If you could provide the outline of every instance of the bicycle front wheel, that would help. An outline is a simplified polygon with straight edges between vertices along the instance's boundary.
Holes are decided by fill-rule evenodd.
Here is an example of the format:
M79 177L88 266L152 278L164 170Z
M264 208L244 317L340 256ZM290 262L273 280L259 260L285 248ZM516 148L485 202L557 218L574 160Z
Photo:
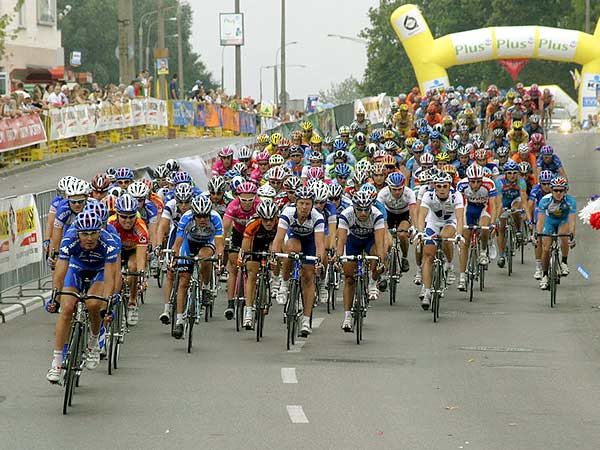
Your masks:
M259 342L262 335L262 330L264 322L264 315L263 306L267 304L267 299L266 284L262 275L259 274L258 279L257 296L254 304L255 312L255 321L256 341Z
M186 321L187 323L187 353L191 353L192 346L193 342L193 330L197 317L199 317L199 313L198 309L199 305L198 289L198 285L194 284L191 286L191 291L188 300Z
M398 260L398 253L396 248L392 248L391 258L389 272L389 301L391 307L396 301L396 291L398 279L397 278L398 274L397 273L399 267Z
M508 270L508 275L511 276L513 269L513 253L514 249L513 242L514 237L511 227L507 227L506 248L506 254Z
M556 304L556 300L558 279L558 272L560 265L558 260L558 256L556 255L555 251L552 251L550 262L549 271L549 277L550 299L550 304L551 308L554 308Z
M475 279L477 272L477 259L478 261L477 249L475 246L471 246L468 258L468 274L467 281L469 285L469 301L472 302L473 300L473 294Z
M79 323L74 324L69 342L67 354L65 360L65 365L64 384L65 386L63 402L63 415L67 415L68 407L71 406L73 390L75 384L76 372L79 366L79 362L80 354L79 350L81 337L81 327Z
M287 350L290 350L291 346L295 344L295 337L297 322L297 314L298 312L297 307L299 299L299 286L297 280L290 280L289 285L290 287L288 301L286 311L287 342Z

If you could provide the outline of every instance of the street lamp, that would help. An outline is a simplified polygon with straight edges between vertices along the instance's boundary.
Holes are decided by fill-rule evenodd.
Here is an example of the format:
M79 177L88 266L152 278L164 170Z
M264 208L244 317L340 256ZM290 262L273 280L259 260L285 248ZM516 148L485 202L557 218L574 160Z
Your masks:
M279 65L279 54L281 50L284 47L279 47L276 52L275 63L273 67L274 69L274 104L277 105L279 104L278 95L278 85L277 68ZM300 43L297 41L293 41L286 43L285 46L286 47L290 45L294 45Z
M368 41L364 39L348 36L337 34L327 34L327 37L340 38L338 39L349 40L358 43L364 44L368 44Z
M158 10L154 10L146 13L142 15L140 20L138 30L139 52L139 72L142 72L144 70L143 63L143 54L142 50L143 36L143 26L146 20L151 16L155 14L158 14ZM167 10L176 8L178 6L172 6L163 9L163 12ZM153 21L147 29L147 33L149 33L153 23L157 23ZM148 69L149 60L148 62L148 56L146 56L146 69ZM171 18L167 19L172 21L177 20L176 16ZM148 54L148 48L145 53ZM146 48L149 46L147 44Z
M153 27L159 22L155 21L152 21L154 22L150 22L147 28L146 35L146 45L145 49L146 69L150 70L150 55L149 57L150 49L149 45L150 37L150 32ZM171 21L175 21L178 19L175 17L172 17L165 19Z

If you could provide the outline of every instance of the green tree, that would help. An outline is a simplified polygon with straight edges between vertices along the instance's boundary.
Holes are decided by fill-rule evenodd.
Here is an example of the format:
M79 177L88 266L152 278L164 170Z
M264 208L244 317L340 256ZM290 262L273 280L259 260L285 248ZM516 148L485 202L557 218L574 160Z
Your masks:
M584 18L585 0L528 0L526 4L516 7L514 2L503 0L420 0L413 2L419 6L431 29L435 38L451 33L492 26L544 25L543 26L584 30ZM368 40L368 62L361 87L366 94L385 92L391 95L406 91L417 84L412 67L389 21L390 17L394 10L406 2L399 0L382 0L379 7L371 8L368 13L371 25L361 32L361 36ZM514 84L508 73L496 60L478 63L461 65L450 68L448 72L451 84L456 85L484 87L492 82L503 88L508 88ZM537 60L532 59L519 74L518 80L526 84L558 84L570 94L576 97L569 71L578 66L572 63ZM591 31L593 32L597 19L600 14L600 2L592 2L591 15ZM515 10L520 10L522 14L515 14Z
M14 19L16 14L21 8L25 0L18 0L13 10L0 16L0 58L4 56L6 50L5 45L7 39L13 39L16 37L16 33L11 31L7 29Z
M320 101L324 103L332 103L335 105L350 103L361 96L360 85L358 81L352 76L337 84L333 83L327 91L320 91L319 94Z

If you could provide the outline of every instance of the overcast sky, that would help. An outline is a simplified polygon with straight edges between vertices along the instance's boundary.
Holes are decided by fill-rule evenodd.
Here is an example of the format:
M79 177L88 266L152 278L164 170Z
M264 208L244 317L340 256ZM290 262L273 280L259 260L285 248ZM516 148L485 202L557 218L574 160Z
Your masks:
M292 98L303 98L320 90L329 88L331 83L337 83L352 75L361 81L366 63L366 45L352 41L327 37L328 33L357 37L358 32L370 24L367 15L369 7L378 5L380 0L286 0L286 42L298 41L298 44L287 46L286 64L305 64L307 68L287 68L287 90ZM275 54L280 45L280 0L240 0L240 11L244 13L245 29L245 44L242 48L242 94L259 99L259 67L275 64ZM214 1L188 0L194 12L192 43L194 50L199 53L216 81L220 84L221 62L221 49L219 38L219 12L234 12L234 0L220 0ZM224 47L225 88L228 93L235 92L234 67L234 47ZM263 98L267 101L273 100L273 69L265 70L263 72Z

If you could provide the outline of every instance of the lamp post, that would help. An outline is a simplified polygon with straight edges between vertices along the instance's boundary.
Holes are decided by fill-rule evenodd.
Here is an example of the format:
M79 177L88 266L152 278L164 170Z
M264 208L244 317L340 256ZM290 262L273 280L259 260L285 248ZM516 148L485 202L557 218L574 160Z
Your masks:
M287 43L286 43L277 49L276 54L275 60L275 64L272 66L274 70L274 104L277 105L279 104L279 98L278 91L279 93L278 84L277 67L279 67L279 53L286 47L290 45L294 45L300 43L297 41L292 41ZM283 86L283 79L282 81L282 88ZM283 76L283 70L282 73Z
M339 38L339 39L352 41L358 43L364 44L368 44L368 41L364 39L348 36L337 34L327 34L327 37Z
M228 46L222 46L221 59L221 88L224 92L224 54L225 48Z
M139 72L142 72L144 70L143 51L143 27L144 21L152 15L157 14L159 11L151 11L142 15L138 29L138 33L139 55ZM146 59L146 68L148 68L148 62Z

